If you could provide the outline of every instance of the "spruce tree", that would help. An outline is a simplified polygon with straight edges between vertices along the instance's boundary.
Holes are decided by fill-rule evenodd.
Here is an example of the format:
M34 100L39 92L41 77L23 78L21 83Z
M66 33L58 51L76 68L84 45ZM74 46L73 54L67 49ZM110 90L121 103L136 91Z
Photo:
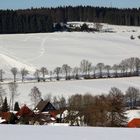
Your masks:
M2 107L2 112L8 112L9 111L9 107L7 101L7 97L5 97Z
M20 110L19 103L17 102L15 102L14 109L14 111L19 111Z
M108 112L107 110L108 114L108 126L113 127L121 127L125 125L127 120L127 118L125 112L124 97L123 93L118 88L115 87L111 88L111 89L108 96L107 95L108 101Z

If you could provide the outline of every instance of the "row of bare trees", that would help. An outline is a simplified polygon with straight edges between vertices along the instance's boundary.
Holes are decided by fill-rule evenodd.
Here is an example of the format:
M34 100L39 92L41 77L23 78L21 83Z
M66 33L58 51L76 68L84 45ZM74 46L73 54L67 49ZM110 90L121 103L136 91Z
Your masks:
M135 109L140 106L140 90L137 88L133 87L129 87L124 94L120 89L119 89L115 87L111 88L111 89L108 94L96 95L88 94L90 93L83 95L79 94L73 95L66 101L65 98L58 98L58 100L57 101L55 96L54 100L53 100L56 105L56 102L62 104L61 107L62 109L67 108L68 112L66 118L62 121L66 122L70 122L72 126L73 125L81 125L85 124L89 126L103 126L116 127L125 126L127 121L126 115L125 112L127 109Z
M16 78L19 73L21 76L22 83L24 81L25 77L26 76L30 73L29 72L27 69L23 68L19 71L18 68L14 67L12 68L10 69L12 70L10 70L13 76L13 81L16 82ZM4 80L3 76L5 73L3 69L0 69L0 82L3 82Z
M140 58L136 57L132 57L127 59L122 60L119 64L114 64L113 66L109 65L105 65L104 63L99 63L95 65L91 64L93 63L87 60L82 60L80 63L80 65L73 68L67 64L63 64L60 68L59 66L57 67L53 70L50 71L46 68L48 67L42 67L41 69L37 69L34 74L34 79L37 79L38 82L42 81L46 81L47 77L49 77L49 80L55 79L58 80L66 78L65 79L65 80L76 79L83 79L81 78L87 79L98 78L102 78L107 77L105 78L116 77L124 77L135 76L139 76L140 70ZM16 82L16 78L19 73L20 73L22 82L24 82L25 78L28 74L30 74L28 70L24 68L20 70L17 69L19 68L13 67L11 70L11 72L13 76L13 81ZM5 72L1 69L0 70L0 80L2 83L4 79L3 76Z
M52 71L47 70L47 68L43 67L39 70L36 70L35 75L36 79L37 78L39 82L41 78L42 77L45 82L46 76L47 75L49 75L51 81L53 77L54 78L57 80L60 80L61 78L65 78L65 80L75 79L79 79L83 78L87 79L94 78L99 78L108 77L106 78L115 77L122 77L135 76L139 76L140 64L140 59L136 57L132 57L127 59L122 60L119 64L114 64L113 66L109 65L105 65L104 63L99 63L94 66L91 61L86 60L82 60L79 67L77 66L73 68L67 64L63 64L61 67L57 67Z
M111 77L116 77L133 76L137 76L139 75L140 63L140 59L136 57L132 57L121 61L120 64L114 64L113 66L107 65L106 65L103 63L99 63L95 66L92 66L92 63L86 60L82 60L80 66L80 67L82 71L82 75L83 73L84 77L88 77L87 78L91 76L91 72L93 71L93 74L94 78Z
M70 121L71 125L74 125L76 122L79 126L81 121L84 121L84 125L85 124L89 126L97 126L116 127L120 127L125 125L126 123L125 108L124 100L124 96L122 92L118 89L114 87L113 89L112 87L108 94L98 95L94 96L90 94L82 95L79 94L71 96L68 101L69 106L68 109L70 113L68 113L68 118L65 119L69 121ZM76 111L77 113L74 112Z

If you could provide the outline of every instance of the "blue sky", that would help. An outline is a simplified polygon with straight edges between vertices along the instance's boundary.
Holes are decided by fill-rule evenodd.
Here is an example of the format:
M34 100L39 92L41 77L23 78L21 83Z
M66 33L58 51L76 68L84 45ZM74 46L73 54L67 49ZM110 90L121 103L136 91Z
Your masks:
M139 8L140 6L140 0L0 0L0 9L18 9L22 8L22 9L26 8L37 7L53 7L67 5L84 5L101 6L105 6L110 7L112 4L112 7L127 8Z

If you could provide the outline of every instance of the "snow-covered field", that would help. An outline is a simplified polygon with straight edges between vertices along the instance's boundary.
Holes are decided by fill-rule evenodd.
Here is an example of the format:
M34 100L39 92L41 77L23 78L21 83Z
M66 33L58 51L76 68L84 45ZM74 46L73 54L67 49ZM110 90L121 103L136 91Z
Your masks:
M79 66L80 60L87 59L95 65L100 62L107 64L113 65L115 63L117 64L123 59L131 57L140 57L140 39L136 36L140 35L140 27L115 26L111 25L104 24L103 29L105 30L114 31L114 33L107 33L99 32L101 33L71 32L63 32L49 33L29 34L7 35L0 35L0 69L3 69L5 72L4 77L8 78L10 76L10 70L12 67L16 67L20 69L25 67L27 69L32 73L34 72L36 68L46 67L50 70L54 69L57 66L61 66L66 63L71 66ZM28 96L32 87L37 86L42 93L43 98L46 94L59 95L63 95L67 97L73 94L78 93L83 94L88 92L92 94L98 94L105 93L109 91L111 87L117 87L124 91L130 86L134 86L140 88L139 77L133 77L135 78L115 79L105 79L93 80L71 81L50 82L44 83L40 83L20 84L18 91L21 95L15 100L19 100L20 103L29 103L30 100ZM135 40L131 40L130 37L132 34L135 38ZM8 90L8 89L7 86L4 87Z
M135 129L117 128L103 128L79 127L81 128L75 127L70 127L60 126L56 127L44 126L15 126L9 125L8 127L4 125L1 125L0 128L0 138L6 140L29 140L52 139L50 140L135 140L133 139L138 140L140 136L139 129Z
M65 81L55 82L48 82L42 83L44 82L38 83L29 83L19 84L18 87L18 93L20 93L20 94L15 100L19 101L20 104L26 104L30 106L31 104L30 97L28 96L31 91L31 87L32 89L34 86L38 87L42 94L42 97L45 98L45 96L49 95L49 94L53 96L60 96L62 95L67 98L68 97L72 95L77 93L82 94L91 93L89 94L95 95L104 93L108 93L111 87L116 87L120 88L124 93L130 85L131 86L132 86L140 89L140 77L131 77L133 78L129 78L107 79L89 80ZM8 86L6 85L4 87L6 90L8 94L9 90L8 92Z

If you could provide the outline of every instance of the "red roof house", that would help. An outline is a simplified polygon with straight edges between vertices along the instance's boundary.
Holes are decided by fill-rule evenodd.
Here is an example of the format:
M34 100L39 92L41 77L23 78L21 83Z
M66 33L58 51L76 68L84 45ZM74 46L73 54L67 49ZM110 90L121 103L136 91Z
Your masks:
M33 112L25 105L22 107L21 108L17 113L16 115L19 116L32 116L33 114Z
M135 118L129 122L128 125L129 128L140 128L140 118Z

